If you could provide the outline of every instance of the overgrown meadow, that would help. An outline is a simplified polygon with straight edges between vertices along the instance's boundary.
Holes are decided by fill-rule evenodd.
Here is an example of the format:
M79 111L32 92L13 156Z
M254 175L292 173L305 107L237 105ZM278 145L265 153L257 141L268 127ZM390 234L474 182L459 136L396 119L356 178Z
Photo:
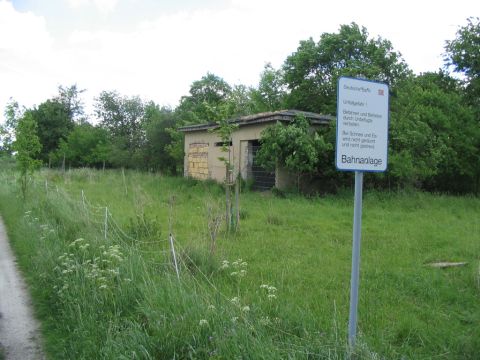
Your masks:
M26 201L22 200L14 171L6 169L1 173L0 208L21 267L31 288L37 314L42 323L48 355L53 359L281 359L342 359L348 356L346 345L350 280L353 195L349 190L334 196L307 198L295 195L275 196L270 193L241 192L240 228L234 234L223 231L224 193L218 184L126 171L71 170L65 173L43 170L30 182ZM456 197L415 192L397 193L365 191L364 196L359 315L359 347L355 350L358 359L476 359L480 350L480 199L472 197ZM427 266L436 261L463 261L467 266L443 269ZM171 232L179 273L177 278L170 239Z

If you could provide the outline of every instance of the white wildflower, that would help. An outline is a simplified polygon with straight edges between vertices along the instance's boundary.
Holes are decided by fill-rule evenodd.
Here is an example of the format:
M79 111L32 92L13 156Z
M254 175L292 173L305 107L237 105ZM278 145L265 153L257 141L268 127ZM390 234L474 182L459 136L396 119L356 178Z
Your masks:
M232 304L239 306L240 305L240 301L239 297L235 297L230 300Z
M244 306L242 309L243 312L249 312L250 311L250 307L248 306Z
M199 325L202 326L208 326L208 321L206 319L202 319L199 321Z
M216 309L216 307L212 304L208 306L208 310L213 311L217 310Z
M239 266L243 261L242 259L238 259L231 264L234 266Z
M238 321L238 317L232 317L231 319L232 323L236 323Z

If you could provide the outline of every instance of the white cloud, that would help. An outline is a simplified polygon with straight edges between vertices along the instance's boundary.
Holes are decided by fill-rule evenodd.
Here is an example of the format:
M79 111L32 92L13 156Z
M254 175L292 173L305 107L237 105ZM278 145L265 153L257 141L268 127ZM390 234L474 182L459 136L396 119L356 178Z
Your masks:
M48 74L52 72L50 60L54 42L47 30L45 19L30 12L20 13L15 10L10 2L0 0L0 77L2 84L0 88L0 109L3 113L4 106L7 101L11 97L29 106L44 99L45 94L49 94L56 86L52 84L52 80Z
M68 4L73 8L76 9L87 6L92 5L99 11L103 13L109 13L113 11L116 7L118 3L118 0L68 0Z
M444 40L454 37L457 26L463 24L467 16L480 6L476 2L467 10L460 5L432 16L430 6L408 0L392 14L392 10L379 1L366 1L360 8L357 2L329 3L310 0L284 1L232 0L230 6L160 15L152 20L141 22L130 31L94 30L76 30L67 35L67 42L56 42L48 31L45 19L30 13L18 13L10 2L0 1L0 112L10 95L26 106L40 103L55 94L57 86L77 83L79 87L87 89L86 98L88 104L103 90L116 90L125 95L138 95L161 104L175 105L182 95L188 94L189 85L209 71L223 77L230 83L256 84L265 63L270 61L276 67L280 66L287 56L296 50L300 40L312 37L317 41L322 32L336 32L340 25L354 21L367 27L371 36L380 36L392 40L395 50L401 51L414 71L434 71L441 65ZM93 6L110 12L118 4L118 0L69 0L71 7ZM462 3L469 0L457 0Z
M90 0L67 0L71 8L77 9L88 4Z
M27 52L30 49L40 51L45 48L50 48L53 42L46 29L46 23L44 17L39 17L30 12L24 13L18 13L10 2L4 1L0 1L0 51L10 50Z
M94 5L96 6L99 11L106 13L110 12L114 10L118 2L118 0L93 0Z

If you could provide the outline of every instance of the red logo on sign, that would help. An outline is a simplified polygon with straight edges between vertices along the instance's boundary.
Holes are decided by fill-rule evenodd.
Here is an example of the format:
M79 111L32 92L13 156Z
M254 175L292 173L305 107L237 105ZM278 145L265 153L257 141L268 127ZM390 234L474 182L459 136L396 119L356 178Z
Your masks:
M384 96L384 90L383 89L379 89L378 91L378 95L383 96Z

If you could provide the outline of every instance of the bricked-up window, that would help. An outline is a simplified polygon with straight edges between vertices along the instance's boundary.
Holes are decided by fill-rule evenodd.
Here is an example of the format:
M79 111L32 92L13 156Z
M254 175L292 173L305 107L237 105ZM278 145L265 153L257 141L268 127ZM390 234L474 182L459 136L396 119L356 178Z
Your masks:
M232 141L228 141L230 142L218 142L214 143L215 147L230 146L232 146Z
M188 157L188 176L198 179L206 179L209 177L208 164L208 151L209 143L193 143L189 144Z

